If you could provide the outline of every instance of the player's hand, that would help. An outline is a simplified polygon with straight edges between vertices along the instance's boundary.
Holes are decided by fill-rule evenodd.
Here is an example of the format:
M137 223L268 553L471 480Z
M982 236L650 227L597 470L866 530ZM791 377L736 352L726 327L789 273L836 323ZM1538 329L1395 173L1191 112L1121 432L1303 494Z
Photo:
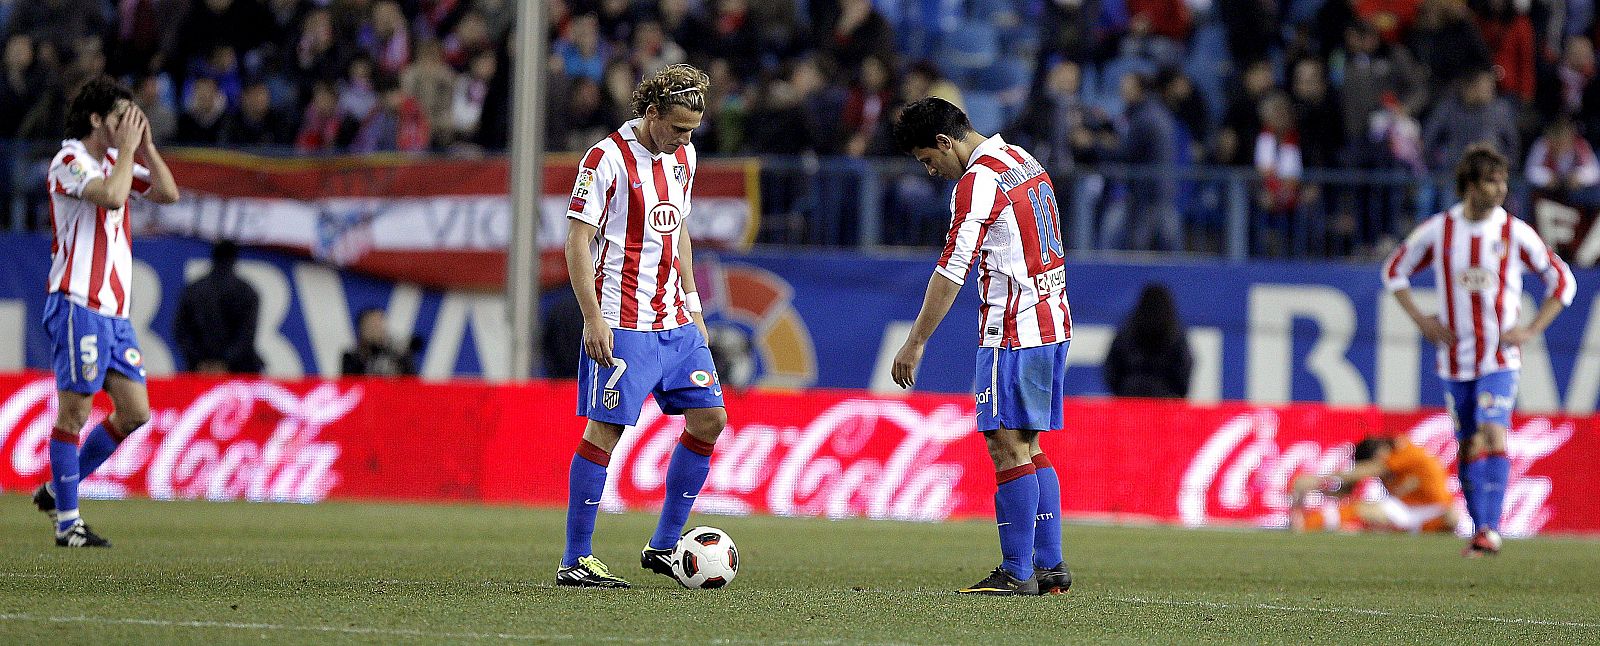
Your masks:
M131 109L139 110L143 126L141 130L142 133L138 149L142 154L154 149L152 128L147 115L143 113L142 109L135 106Z
M136 150L139 146L144 136L144 132L148 125L148 121L137 106L130 104L126 109L119 125L117 136L120 151L129 152Z
M585 353L601 367L611 368L613 364L613 330L603 321L586 321L583 330L583 345Z
M897 353L892 365L891 374L895 383L903 388L911 388L915 383L915 374L924 352L924 346L907 341Z
M1425 317L1418 322L1424 337L1436 345L1454 345L1457 341L1455 334L1451 331L1436 317Z
M1534 332L1526 326L1518 326L1506 332L1500 337L1501 345L1507 347L1518 347L1535 336Z

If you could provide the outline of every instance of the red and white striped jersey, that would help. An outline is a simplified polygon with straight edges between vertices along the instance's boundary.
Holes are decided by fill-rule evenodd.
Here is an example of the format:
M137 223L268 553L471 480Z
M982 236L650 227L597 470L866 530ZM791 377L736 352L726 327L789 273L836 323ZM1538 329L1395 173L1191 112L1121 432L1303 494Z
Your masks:
M1500 336L1517 325L1521 307L1523 271L1537 272L1546 286L1546 298L1556 297L1565 305L1570 305L1576 293L1575 279L1566 263L1553 253L1532 227L1498 207L1485 219L1476 223L1465 218L1461 204L1420 224L1384 264L1384 281L1389 292L1410 287L1409 276L1428 268L1434 269L1438 289L1440 318L1458 339L1454 346L1438 348L1438 372L1442 379L1454 381L1472 380L1499 371L1520 368L1520 350L1500 344Z
M116 209L105 209L81 197L90 180L109 176L118 154L116 149L107 149L104 159L95 160L79 139L65 140L50 165L47 182L53 231L51 268L48 279L47 292L62 292L70 301L104 315L127 318L133 269L127 203ZM135 164L130 195L143 196L151 187L147 167Z
M649 331L672 329L691 322L679 276L678 242L687 232L683 225L690 211L690 197L698 158L692 144L679 147L676 153L653 155L636 139L635 126L641 122L636 118L589 149L584 155L566 216L594 226L599 230L589 246L595 262L594 280L603 317L614 328Z
M1042 346L1068 341L1071 335L1071 316L1065 292L1064 254L1059 232L1059 212L1052 182L1037 160L1021 148L1007 144L997 134L973 149L966 173L960 178L951 201L952 222L936 272L962 285L971 266L978 265L983 303L980 309L980 347L1019 348Z

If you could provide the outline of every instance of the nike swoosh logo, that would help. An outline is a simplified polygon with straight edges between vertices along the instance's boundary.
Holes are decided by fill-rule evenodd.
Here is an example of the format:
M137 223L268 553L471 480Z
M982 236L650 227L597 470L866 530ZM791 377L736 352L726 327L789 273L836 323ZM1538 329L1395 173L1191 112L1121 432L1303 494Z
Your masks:
M682 496L689 499L694 499L698 497L698 494L694 495L691 495L687 493L683 493Z
M589 499L584 500L584 504L589 505L597 505L601 503L598 501L593 500Z
M632 182L631 184L631 188L637 189L642 187L642 181L638 181L636 182Z

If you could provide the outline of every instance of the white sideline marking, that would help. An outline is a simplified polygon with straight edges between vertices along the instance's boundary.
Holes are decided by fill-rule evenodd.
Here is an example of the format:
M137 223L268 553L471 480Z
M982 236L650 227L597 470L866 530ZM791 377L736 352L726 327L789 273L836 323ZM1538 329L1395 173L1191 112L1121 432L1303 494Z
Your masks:
M1448 616L1430 613L1403 612L1360 608L1289 606L1273 604L1243 604L1187 600L1150 599L1139 597L1106 597L1112 600L1129 603L1174 606L1192 606L1222 609L1249 609L1332 614L1353 614L1375 616L1432 619L1458 621L1463 620L1510 624L1581 628L1600 628L1600 623L1590 623L1474 615L1462 616Z
M662 638L580 635L556 633L533 633L529 634L431 631L399 628L326 626L204 621L179 621L152 619L79 616L47 616L20 614L0 614L0 622L33 622L65 624L129 625L163 627L300 632L353 635L373 635L447 640L562 641L625 643L659 643ZM713 644L777 644L795 646L813 646L868 643L890 646L894 642L861 642L853 640L783 640L755 639L747 640L714 638L696 641Z

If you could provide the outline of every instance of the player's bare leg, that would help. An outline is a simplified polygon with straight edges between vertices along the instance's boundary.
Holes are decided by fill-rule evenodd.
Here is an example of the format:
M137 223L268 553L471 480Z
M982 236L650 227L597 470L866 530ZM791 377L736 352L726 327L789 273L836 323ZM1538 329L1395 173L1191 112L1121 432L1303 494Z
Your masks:
M612 588L628 588L628 581L611 574L603 562L593 556L591 543L596 517L605 479L604 472L609 463L610 455L621 438L624 426L590 419L586 425L582 440L574 457L570 482L566 553L556 575L557 586Z
M673 452L664 482L666 497L656 531L641 553L641 568L672 578L672 557L676 543L709 472L710 455L727 422L726 410L722 407L684 409L685 430Z

